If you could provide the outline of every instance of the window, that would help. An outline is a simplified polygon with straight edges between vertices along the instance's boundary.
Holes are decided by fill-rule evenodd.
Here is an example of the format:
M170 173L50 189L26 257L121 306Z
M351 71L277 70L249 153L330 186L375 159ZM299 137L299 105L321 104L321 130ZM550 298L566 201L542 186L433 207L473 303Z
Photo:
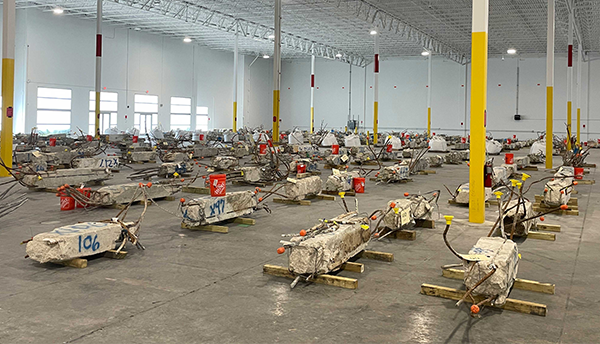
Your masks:
M117 124L118 92L101 92L100 97L100 133L105 133L109 128L118 126ZM89 107L89 129L88 133L91 135L95 135L95 92L90 90Z
M191 98L171 97L171 113L170 120L171 130L191 130Z
M63 89L39 87L37 91L37 127L39 132L43 134L50 134L54 133L67 132L70 130L71 113L71 97L72 91L69 89Z
M158 96L153 95L135 94L134 99L134 126L140 130L140 134L144 134L148 131L154 129L158 124Z
M208 113L208 107L198 106L197 105L196 116L196 130L204 131L208 131L208 124L209 120Z

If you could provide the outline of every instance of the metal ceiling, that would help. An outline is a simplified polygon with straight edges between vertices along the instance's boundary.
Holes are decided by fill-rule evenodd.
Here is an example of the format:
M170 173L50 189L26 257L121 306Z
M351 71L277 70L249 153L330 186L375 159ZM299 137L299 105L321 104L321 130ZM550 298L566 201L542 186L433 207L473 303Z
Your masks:
M369 32L376 27L381 33L381 57L420 56L424 48L463 64L470 56L471 32L471 0L283 0L282 19L282 58L302 58L314 54L363 66L370 60L373 53L373 38ZM214 49L232 51L235 32L241 37L239 41L240 52L247 55L272 54L273 0L104 0L103 20L111 24L178 38L191 37L195 43ZM489 52L491 56L504 54L508 48L516 48L521 55L545 54L547 0L490 0ZM567 28L569 9L573 9L577 31L581 38L585 51L600 51L600 0L556 0L556 52L567 52ZM59 6L66 11L62 14L92 19L96 14L96 0L17 0L17 8L37 8L47 11Z

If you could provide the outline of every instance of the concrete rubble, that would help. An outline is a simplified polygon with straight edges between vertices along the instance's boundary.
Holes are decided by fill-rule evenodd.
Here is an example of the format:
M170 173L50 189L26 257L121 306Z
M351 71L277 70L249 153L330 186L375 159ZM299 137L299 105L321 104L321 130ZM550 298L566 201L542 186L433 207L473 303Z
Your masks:
M104 157L82 158L77 158L73 160L72 164L74 168L81 168L102 169L108 168L112 169L116 169L120 166L119 162L119 158L115 156L111 157Z
M188 161L192 158L190 157L191 153L178 152L170 152L164 154L161 159L164 162L179 162Z
M217 155L218 153L218 149L213 147L208 147L204 145L193 146L193 157L196 158L204 158L213 157Z
M133 151L129 154L131 162L143 162L156 161L157 153L154 151Z
M81 168L79 169L68 169L46 172L42 171L37 174L28 174L23 176L22 182L29 187L42 188L56 188L65 184L72 185L79 185L94 182L100 182L112 178L112 175L110 171L106 169L97 169Z
M161 177L172 177L176 173L181 176L182 175L191 173L194 169L194 165L190 162L171 162L167 163L163 163L159 166L159 170L158 175Z
M465 183L460 185L460 186L457 190L457 194L455 198L455 201L460 204L469 204L469 183ZM486 201L491 199L492 197L492 189L488 187L484 187L485 195L485 199Z
M433 156L429 156L428 158L430 167L434 167L435 168L440 167L442 166L444 162L444 158L440 155L435 155Z
M491 271L494 265L497 271L490 277L475 289L473 293L490 297L497 296L494 303L499 306L503 305L506 301L517 275L519 258L517 245L513 241L499 237L483 237L469 250L469 255L482 255L482 260L472 263L467 261L463 261L465 271L464 284L469 289L473 287L487 274Z
M93 204L99 204L105 206L116 204L126 204L133 200L134 202L143 200L144 198L138 183L129 183L127 184L105 186L94 192L92 192L90 197ZM155 183L149 188L144 188L149 199L158 199L167 197L172 195L179 191L182 189L174 184L165 184ZM136 196L134 200L134 195Z
M218 156L216 157L212 157L211 160L211 166L216 170L228 170L238 166L238 158L227 156Z
M371 237L367 219L353 212L341 215L324 224L320 224L308 230L305 237L297 236L285 243L289 251L288 262L289 271L295 274L325 274L339 269L344 263L367 247Z
M31 239L27 244L26 251L30 258L41 263L52 262L57 262L87 256L98 254L115 248L115 244L121 235L122 229L121 224L110 222L85 222L81 223L60 227L48 232L38 234Z
M219 197L213 197L207 196L191 200L182 205L183 223L192 226L198 226L216 223L250 214L254 212L258 203L256 194L251 191L239 191L225 194L227 196Z
M543 196L545 205L552 207L557 207L561 205L565 205L569 202L573 188L572 188L574 173L574 168L562 166L554 175L556 178L546 183Z
M296 179L288 178L286 183L284 187L285 193L287 197L293 200L300 200L304 199L307 195L315 195L320 193L322 189L322 182L321 177L317 176L314 176L306 178L300 179Z
M240 169L245 182L251 182L249 183L258 182L261 178L261 172L259 168L257 167L243 167Z
M515 157L515 163L519 169L520 168L526 167L530 165L531 165L531 160L529 156L525 156L521 157Z
M511 234L516 215L518 214L518 221L534 216L533 208L533 204L527 200L520 202L517 200L513 200L509 202L507 213L506 211L501 222L501 225L504 231L507 235ZM535 224L537 220L534 219L516 224L514 235L520 237L526 237L531 229ZM519 202L519 207L516 206Z
M378 179L388 182L394 182L409 179L409 170L408 165L396 164L394 165L385 167L380 173Z
M339 192L348 191L353 189L353 179L359 177L359 172L352 172L333 170L333 175L329 176L325 183L324 190L328 191L332 191Z

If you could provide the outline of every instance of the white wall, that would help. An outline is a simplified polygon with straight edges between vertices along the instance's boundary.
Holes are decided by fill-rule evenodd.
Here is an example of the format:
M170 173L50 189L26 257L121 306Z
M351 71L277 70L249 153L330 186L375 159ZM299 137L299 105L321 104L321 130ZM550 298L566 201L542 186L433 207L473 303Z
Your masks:
M516 133L520 138L535 137L535 131L545 131L546 97L545 58L525 58L520 60L520 91L519 112L523 118L520 122L513 119L516 109L516 58L489 59L488 70L488 104L487 129L497 137L507 137ZM381 63L380 85L379 122L380 131L405 129L422 130L426 128L427 58L385 59ZM465 67L439 57L433 57L432 73L432 127L434 132L457 134L468 128L469 118L465 121L465 90L471 92L465 80ZM323 119L330 128L343 128L348 116L348 64L317 58L316 67L315 114L315 124L317 128ZM294 60L282 63L282 115L284 128L299 127L308 129L310 117L310 60ZM600 99L593 96L600 91L600 62L592 61L590 121L587 121L587 62L583 69L581 118L586 127L581 133L590 132L590 137L600 136ZM566 111L566 57L558 55L556 59L555 70L554 133L565 133ZM352 114L363 120L364 69L353 67ZM367 69L367 97L366 128L372 131L373 119L373 81L372 64ZM576 124L576 98L574 94L573 129Z
M231 128L232 119L233 53L212 50L192 44L187 44L178 39L149 34L125 28L104 25L103 32L102 86L106 91L119 93L118 116L119 129L126 129L133 126L134 100L135 93L159 95L159 121L166 130L170 127L170 96L191 97L194 114L196 105L209 107L210 128ZM78 127L87 132L89 118L89 91L94 90L95 52L95 21L55 15L34 9L17 11L17 47L15 80L15 132L28 132L36 123L36 100L37 88L41 86L72 89L72 131ZM244 94L244 90L253 85L267 83L270 90L272 70L260 66L268 64L263 62L248 69L248 58L240 54L239 62L238 99L238 122L240 127L246 122L256 125L265 122L264 99L256 100L252 96L263 97L265 92L251 92ZM192 128L195 128L195 116L192 116ZM255 105L247 110L245 104Z

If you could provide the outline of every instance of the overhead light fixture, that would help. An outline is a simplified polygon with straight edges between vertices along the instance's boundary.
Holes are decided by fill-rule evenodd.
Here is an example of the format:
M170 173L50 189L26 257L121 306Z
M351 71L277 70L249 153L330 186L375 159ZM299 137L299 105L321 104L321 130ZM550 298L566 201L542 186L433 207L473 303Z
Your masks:
M339 53L335 55L337 56L335 57L341 58L343 55L341 53Z
M141 31L141 28L137 27L135 27L134 30L137 31Z
M275 37L276 36L272 34L268 36L268 39L274 39Z
M192 42L192 39L189 37L185 37L183 40L183 42L188 43Z
M270 56L265 54L264 56L263 54L263 59L269 59L270 57Z
M379 32L375 29L372 29L370 32L371 35L377 35L378 33Z
M56 14L62 14L64 13L64 9L60 8L61 7L57 7L53 9L53 13Z
M424 51L420 54L423 56L429 56L430 54L430 52L428 51Z
M511 55L513 55L517 53L517 50L513 48L511 48L507 50L507 53Z

